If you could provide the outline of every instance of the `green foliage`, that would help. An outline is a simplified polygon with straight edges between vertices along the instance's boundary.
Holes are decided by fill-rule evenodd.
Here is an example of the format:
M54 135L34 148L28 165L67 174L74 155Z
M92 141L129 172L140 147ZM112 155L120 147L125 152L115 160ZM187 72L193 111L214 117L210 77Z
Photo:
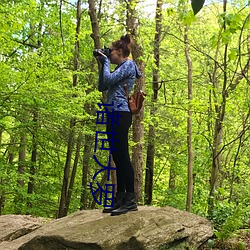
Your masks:
M238 231L238 230L243 228L247 226L246 223L250 215L250 210L249 206L245 207L240 204L238 206L234 208L231 212L225 219L223 223L221 223L220 228L219 230L215 232L215 236L216 235L218 239L223 240L227 239L235 235Z
M208 249L211 250L212 250L215 243L214 240L209 239L208 242Z
M245 243L243 242L239 242L238 245L239 250L245 250Z
M210 219L214 222L218 238L226 239L243 227L249 214L250 194L250 165L248 117L250 100L248 80L244 77L234 86L241 70L249 59L248 42L250 19L248 18L249 8L244 8L243 3L228 3L228 11L224 14L221 3L215 3L202 7L205 1L192 1L193 12L187 1L170 1L163 9L163 25L161 42L159 75L162 82L159 86L158 99L156 103L151 102L154 63L155 59L152 52L154 48L155 24L154 17L143 8L138 8L140 15L137 22L138 40L144 52L142 58L145 65L145 75L147 98L145 102L143 154L144 163L143 174L145 174L145 162L147 155L147 143L153 138L146 138L150 125L155 127L155 161L153 189L153 205L162 206L171 206L185 210L187 186L187 127L186 122L188 104L192 106L192 135L194 159L193 170L194 177L193 212L203 216L207 215L214 142L214 130L220 108L220 104L224 101L221 94L224 81L223 66L225 43L228 47L227 56L227 97L221 144L221 166L218 176L217 188L213 197L214 205ZM53 1L24 1L4 1L0 6L0 136L0 199L4 200L3 214L10 213L30 214L47 217L55 217L58 209L69 135L72 131L69 124L70 118L75 118L73 159L75 155L77 136L82 133L80 156L69 211L77 211L81 206L83 168L87 157L89 171L87 178L89 183L98 168L93 159L94 135L98 128L95 123L95 115L101 95L97 90L98 68L92 56L93 44L90 20L84 4L81 19L79 70L74 71L73 66L75 37L76 7L63 1L62 18L62 27L60 27L59 6ZM126 1L103 2L100 14L101 42L107 46L126 32ZM187 100L187 67L183 39L185 25L189 26L189 37L190 53L193 65L193 100L189 104ZM22 135L26 135L26 161L19 161L20 139ZM90 208L93 200L89 186L87 186L87 207ZM35 163L31 159L34 140L37 145L37 159ZM27 194L28 184L32 177L34 181L34 189L32 194ZM75 73L78 77L77 87L72 87L72 78ZM17 169L22 163L24 167L24 173L20 174ZM129 144L131 149L134 144L131 131ZM107 156L106 152L99 156L106 162ZM24 187L17 184L19 179L24 180ZM36 174L32 175L30 169L34 165ZM155 114L149 113L152 106L156 109ZM203 7L203 15L195 15ZM88 146L91 150L89 154L85 153ZM225 20L226 30L222 29ZM34 120L35 113L39 119Z
M235 205L231 203L226 202L228 201L220 202L219 201L215 203L215 208L214 206L212 217L210 218L214 223L215 225L219 226L223 224L227 219L229 217L233 214L235 207Z

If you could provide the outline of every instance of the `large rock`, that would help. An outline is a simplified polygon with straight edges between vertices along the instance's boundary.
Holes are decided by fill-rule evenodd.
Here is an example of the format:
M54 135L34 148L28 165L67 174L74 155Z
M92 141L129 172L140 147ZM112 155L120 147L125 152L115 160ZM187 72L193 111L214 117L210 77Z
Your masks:
M0 216L0 242L5 241L11 241L29 233L37 229L43 225L48 220L43 218L39 218L28 215L4 215Z
M207 220L199 216L169 207L160 208L152 207L139 207L139 211L133 212L118 216L111 216L108 214L103 214L101 210L88 210L77 212L65 217L46 224L35 230L23 236L11 241L5 241L0 244L0 250L73 250L77 249L86 250L94 250L98 249L109 250L140 250L187 249L192 246L195 250L204 242L213 235L212 228Z

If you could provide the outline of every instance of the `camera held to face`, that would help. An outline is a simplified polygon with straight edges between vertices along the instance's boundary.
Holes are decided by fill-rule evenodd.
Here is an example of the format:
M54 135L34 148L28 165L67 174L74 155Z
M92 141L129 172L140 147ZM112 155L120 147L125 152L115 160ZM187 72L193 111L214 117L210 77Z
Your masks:
M110 57L111 49L104 46L104 48L102 49L96 49L93 51L93 55L94 57L101 56L103 54L107 56L109 59Z

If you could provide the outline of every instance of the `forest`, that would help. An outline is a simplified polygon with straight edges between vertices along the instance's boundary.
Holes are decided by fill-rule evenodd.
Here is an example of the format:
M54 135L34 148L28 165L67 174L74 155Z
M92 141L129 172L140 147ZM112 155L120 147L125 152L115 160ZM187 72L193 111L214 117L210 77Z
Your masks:
M104 131L104 126L96 123L98 103L105 102L106 93L97 91L98 66L92 50L103 48L127 33L133 38L131 57L137 64L143 75L135 84L134 90L143 90L147 95L140 113L134 115L129 137L130 155L135 174L135 186L139 205L170 206L206 217L213 223L216 237L221 240L232 237L243 230L250 236L250 82L249 74L250 62L250 2L245 0L214 0L210 1L162 0L149 1L145 0L87 0L1 0L0 7L0 192L0 214L27 214L51 218L59 218L78 210L102 208L93 198L90 185L93 176L101 169L93 158L94 152L96 131ZM104 170L95 178L103 187L108 175ZM103 162L108 162L109 153L104 150L96 153ZM115 184L115 173L111 170L111 181Z

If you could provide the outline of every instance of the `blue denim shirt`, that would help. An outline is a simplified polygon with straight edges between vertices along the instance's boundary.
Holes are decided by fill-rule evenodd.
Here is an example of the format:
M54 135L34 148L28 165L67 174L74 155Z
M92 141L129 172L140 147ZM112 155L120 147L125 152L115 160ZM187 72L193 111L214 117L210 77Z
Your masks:
M107 95L107 100L106 104L110 104L114 103L114 105L110 107L107 107L110 112L113 110L116 111L125 111L130 112L127 99L125 90L124 85L125 80L128 87L129 93L130 93L134 84L136 78L138 78L142 76L135 62L131 60L126 60L116 67L116 69L112 72L110 72L110 62L108 58L105 58L103 62L102 68L100 72L98 86L98 91L104 91L108 90Z

